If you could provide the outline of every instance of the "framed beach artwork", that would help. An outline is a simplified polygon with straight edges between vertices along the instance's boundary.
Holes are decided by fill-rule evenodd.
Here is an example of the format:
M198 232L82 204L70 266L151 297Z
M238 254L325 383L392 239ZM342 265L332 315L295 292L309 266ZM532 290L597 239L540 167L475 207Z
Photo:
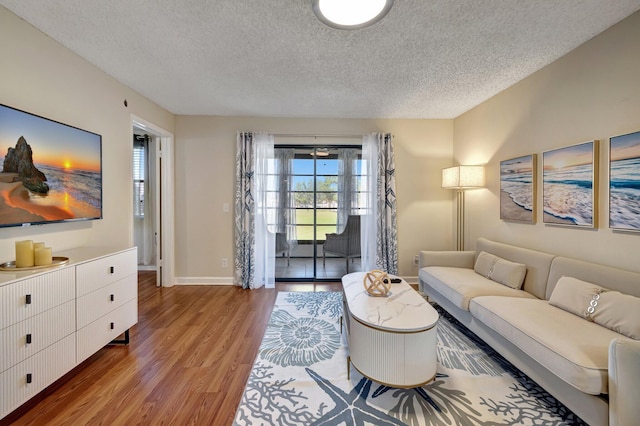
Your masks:
M598 141L594 140L576 145L549 151L543 152L543 223L548 224L593 228L597 227L597 188L598 156Z
M502 161L500 163L500 219L507 221L511 221L529 223L535 223L536 199L536 172L537 156L534 154L529 155Z
M609 173L609 227L618 230L640 231L640 131L633 133L610 138Z

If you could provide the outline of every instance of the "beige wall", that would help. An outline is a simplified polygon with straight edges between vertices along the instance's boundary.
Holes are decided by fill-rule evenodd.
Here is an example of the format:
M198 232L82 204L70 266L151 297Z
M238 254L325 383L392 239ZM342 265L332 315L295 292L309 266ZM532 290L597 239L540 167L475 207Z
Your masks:
M454 120L454 157L457 164L487 164L487 189L469 191L467 197L467 244L472 246L477 237L481 236L633 270L639 272L640 234L614 232L608 228L608 155L609 137L640 130L640 13L636 13L550 65ZM542 152L595 139L600 140L599 226L596 230L579 229L544 225L541 218L542 185L538 184L538 224L532 225L504 222L499 219L499 161L533 153L538 153L538 182L541 183Z
M132 113L173 133L174 116L121 84L31 26L4 8L0 6L0 50L2 57L0 64L0 103L94 132L102 135L103 187L103 220L74 223L51 224L26 228L0 228L0 262L14 259L14 241L25 239L41 240L53 247L54 251L85 245L112 245L123 246L132 244L132 173L131 158L132 148L131 117ZM124 99L128 100L129 108L123 106Z
M0 103L24 110L103 135L104 219L90 222L54 224L28 228L0 228L0 261L13 259L13 241L23 239L44 240L57 250L84 245L128 245L132 243L131 171L131 113L176 134L176 216L176 276L230 280L233 267L221 268L220 258L233 259L233 211L235 140L237 130L266 131L276 133L362 134L372 132L392 132L395 136L397 179L400 274L414 277L418 271L410 262L419 249L452 249L452 193L440 189L440 170L452 164L452 156L457 163L488 163L488 189L467 192L467 241L470 246L479 235L639 271L636 254L640 251L640 235L613 232L608 229L607 171L608 137L640 130L640 85L636 74L640 67L640 12L636 14L537 73L454 120L385 120L207 117L176 117L129 89L0 6ZM498 220L499 161L590 140L601 139L600 228L591 230L509 223ZM230 213L223 213L222 204L229 203Z
M451 194L440 189L440 169L451 165L453 120L385 120L210 117L178 116L176 120L176 274L179 279L201 277L203 282L230 282L233 272L233 224L235 148L237 131L265 131L277 134L362 134L373 132L388 132L393 133L396 159L398 214L398 236L400 273L405 276L417 276L417 267L412 266L412 257L421 249L451 249ZM221 268L221 258L229 258L229 268ZM223 203L230 203L229 213L223 212Z

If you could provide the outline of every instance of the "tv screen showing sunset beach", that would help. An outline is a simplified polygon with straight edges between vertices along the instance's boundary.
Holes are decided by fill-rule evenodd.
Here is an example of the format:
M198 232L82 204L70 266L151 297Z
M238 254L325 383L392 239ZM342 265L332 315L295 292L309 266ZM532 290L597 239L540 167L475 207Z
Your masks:
M101 136L97 134L54 121L0 104L0 226L22 226L26 224L39 224L51 222L97 219L102 218Z

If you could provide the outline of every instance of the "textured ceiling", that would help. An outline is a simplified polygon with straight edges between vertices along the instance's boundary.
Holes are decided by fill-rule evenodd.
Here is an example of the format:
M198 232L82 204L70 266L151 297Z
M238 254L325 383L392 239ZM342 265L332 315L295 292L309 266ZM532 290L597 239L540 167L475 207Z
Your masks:
M366 29L351 31L334 30L320 23L312 11L310 0L0 0L0 4L126 85L175 114L306 117L409 118L454 118L541 68L639 9L639 0L397 0L385 19Z

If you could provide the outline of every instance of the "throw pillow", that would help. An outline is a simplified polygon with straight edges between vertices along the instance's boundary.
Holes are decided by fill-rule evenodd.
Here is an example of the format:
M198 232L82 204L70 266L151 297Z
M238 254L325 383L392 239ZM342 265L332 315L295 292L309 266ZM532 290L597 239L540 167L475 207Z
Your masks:
M594 284L571 277L564 276L559 279L549 300L549 304L575 314L602 326L634 339L640 340L640 298L607 289Z
M603 291L602 287L571 277L563 276L558 281L549 299L548 303L566 311L585 318L586 309L590 304L595 294Z
M526 273L526 265L509 261L489 253L482 251L479 254L474 267L475 272L491 280L515 289L519 289L522 287Z

